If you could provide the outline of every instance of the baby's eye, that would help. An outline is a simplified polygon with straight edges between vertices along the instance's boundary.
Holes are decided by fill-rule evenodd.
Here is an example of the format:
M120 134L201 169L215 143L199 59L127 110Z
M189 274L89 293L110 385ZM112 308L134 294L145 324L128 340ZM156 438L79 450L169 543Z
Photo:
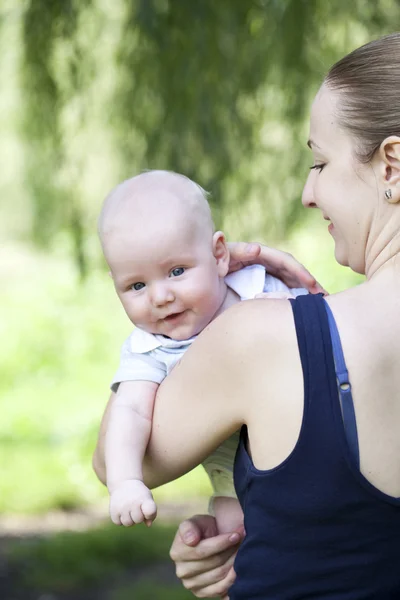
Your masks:
M145 284L142 282L137 282L133 284L132 284L131 288L136 291L139 291L145 287Z
M170 276L175 277L177 277L183 274L185 270L183 267L178 267L173 269L172 269L170 273Z

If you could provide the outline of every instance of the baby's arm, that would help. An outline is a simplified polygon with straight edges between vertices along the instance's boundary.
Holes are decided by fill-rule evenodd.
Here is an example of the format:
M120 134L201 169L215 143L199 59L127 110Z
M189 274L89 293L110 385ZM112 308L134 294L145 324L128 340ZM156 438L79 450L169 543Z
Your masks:
M128 526L145 521L150 526L156 515L156 506L150 491L143 483L143 476L142 463L151 432L153 410L158 384L147 381L124 381L119 385L115 400L111 405L105 439L105 456L107 479L107 485L110 495L110 513L112 521L116 524Z

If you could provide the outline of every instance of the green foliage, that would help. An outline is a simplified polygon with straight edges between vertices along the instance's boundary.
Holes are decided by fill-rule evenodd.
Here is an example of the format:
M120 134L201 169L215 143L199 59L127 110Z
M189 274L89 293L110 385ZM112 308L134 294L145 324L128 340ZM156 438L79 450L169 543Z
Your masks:
M149 582L133 585L117 589L112 594L110 600L189 600L193 600L193 594L180 585L159 585Z
M21 579L22 586L28 589L55 594L81 590L94 585L110 585L111 580L129 569L134 574L143 576L146 572L149 580L158 561L165 561L176 530L175 526L162 526L154 525L150 530L142 526L128 529L109 526L78 533L61 533L45 538L12 544L8 554L10 565L14 570L19 570L22 566ZM143 583L142 589L144 595L150 586ZM29 565L29 569L23 569L24 565ZM115 599L120 596L115 593Z
M66 509L106 501L106 491L96 480L91 468L91 459L101 415L107 399L109 382L118 362L119 346L132 328L119 305L109 276L103 272L93 272L81 287L70 261L61 253L51 257L23 246L6 246L7 263L0 263L0 277L3 281L0 310L7 318L1 320L0 333L5 343L0 346L2 414L0 425L0 513L37 513L56 508ZM208 494L209 488L200 469L180 481L156 491L156 498L174 500Z
M36 596L76 597L81 595L118 600L188 600L193 597L174 576L174 567L168 556L169 549L176 531L176 526L160 526L156 524L150 530L142 526L128 529L108 526L77 533L59 533L45 538L29 539L11 542L7 552L7 561L17 580L13 590L15 594L23 594L28 590Z
M327 2L320 0L203 0L194 3L183 0L91 0L83 3L76 0L28 0L18 15L22 48L20 59L21 76L18 89L23 101L22 131L25 141L24 181L32 219L28 236L48 246L62 230L71 238L71 251L82 278L92 267L94 258L88 245L101 198L117 180L146 168L164 168L184 172L212 192L217 225L243 221L243 227L234 227L245 235L282 238L301 216L299 198L307 160L305 146L305 109L330 64L348 51L372 37L390 32L396 22L397 3L385 0L373 3L365 0Z
M29 143L29 149L26 154L26 167L28 182L31 190L34 208L33 231L34 239L44 244L57 229L65 216L62 199L58 192L56 183L50 175L54 170L54 166L63 161L60 125L59 121L62 104L61 93L53 65L55 45L59 39L71 39L76 29L77 12L71 1L54 0L46 4L46 10L40 0L32 0L28 5L24 16L22 37L23 45L23 55L22 84L27 96L25 104L26 109L23 121L23 130Z

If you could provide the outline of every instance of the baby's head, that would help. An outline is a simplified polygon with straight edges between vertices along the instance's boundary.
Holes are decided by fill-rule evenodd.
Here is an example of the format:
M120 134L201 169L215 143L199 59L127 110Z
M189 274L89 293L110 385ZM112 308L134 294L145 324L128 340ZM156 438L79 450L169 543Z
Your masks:
M163 335L179 340L187 339L201 331L213 318L223 303L226 293L224 278L228 271L229 255L223 232L215 232L210 209L203 189L185 176L165 171L149 171L125 181L112 190L105 200L99 220L99 234L104 254L110 269L116 291L129 318L137 326L149 332Z

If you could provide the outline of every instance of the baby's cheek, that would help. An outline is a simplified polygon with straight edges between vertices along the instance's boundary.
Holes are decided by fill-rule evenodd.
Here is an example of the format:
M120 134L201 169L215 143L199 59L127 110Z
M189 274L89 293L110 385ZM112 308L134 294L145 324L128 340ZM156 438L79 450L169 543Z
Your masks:
M202 299L202 307L204 311L209 315L207 316L213 316L217 311L220 308L221 302L220 296L216 292L210 293L204 295Z
M185 291L187 304L190 305L198 312L206 313L205 317L210 311L213 315L219 307L219 279L203 277L197 277L196 281L192 281L190 286L187 287Z
M132 321L136 323L145 323L149 316L149 311L147 310L144 302L137 299L128 303L128 313Z

